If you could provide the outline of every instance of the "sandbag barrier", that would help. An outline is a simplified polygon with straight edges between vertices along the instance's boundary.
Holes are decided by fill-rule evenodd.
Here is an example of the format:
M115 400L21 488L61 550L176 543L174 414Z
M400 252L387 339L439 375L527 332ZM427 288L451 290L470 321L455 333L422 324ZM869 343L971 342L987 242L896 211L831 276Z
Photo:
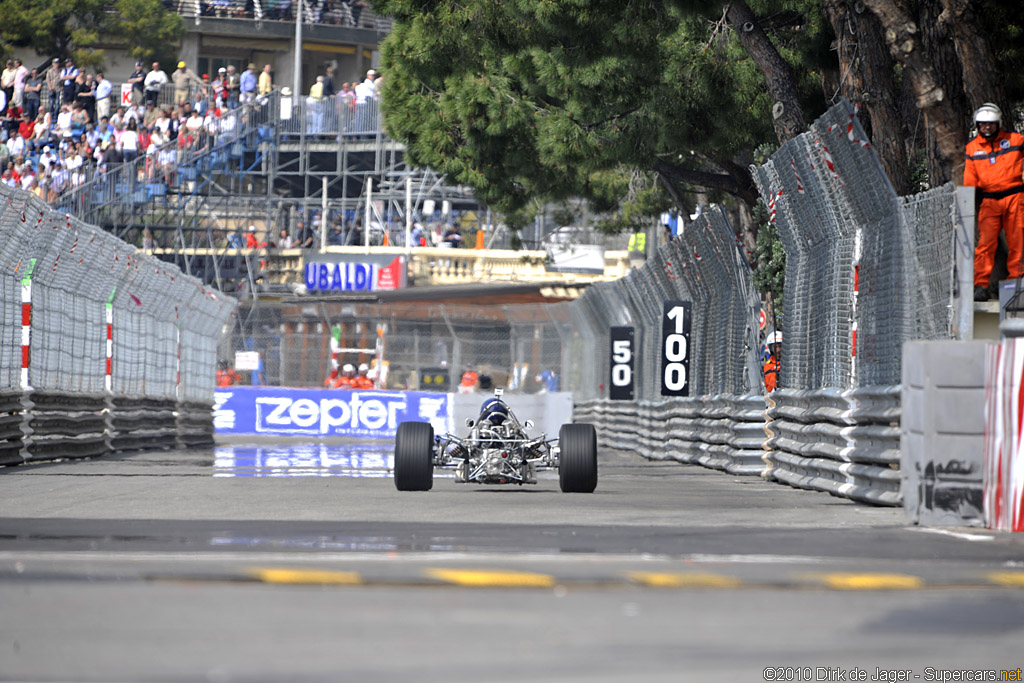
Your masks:
M213 444L212 404L176 401L151 397L98 394L32 391L28 392L0 392L0 466L59 459L97 457L116 452L201 446Z
M761 475L768 480L877 505L900 506L900 386L849 390L827 389L811 391L779 390L765 397L724 395L655 402L630 402L599 399L575 404L574 421L594 423L600 446L630 452L652 460L673 460L713 468L739 475Z
M765 399L761 396L716 395L708 397L657 402L625 402L600 399L575 404L574 416L575 421L593 423L597 429L599 442L602 446L630 452L652 460L674 460L722 470L734 474L759 474L765 467L763 457Z
M782 389L768 395L765 450L765 460L769 465L762 475L766 478L800 488L829 492L838 496L878 505L898 506L902 504L900 492L900 386L888 387L868 387L850 390L826 389L805 391Z

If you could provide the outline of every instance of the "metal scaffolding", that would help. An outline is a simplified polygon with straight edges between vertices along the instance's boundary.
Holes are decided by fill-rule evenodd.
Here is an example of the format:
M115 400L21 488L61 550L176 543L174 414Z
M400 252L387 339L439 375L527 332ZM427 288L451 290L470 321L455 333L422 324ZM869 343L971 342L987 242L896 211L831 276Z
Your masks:
M428 168L413 168L406 163L404 146L385 135L376 100L360 104L341 97L320 99L286 97L276 90L268 96L223 113L213 124L191 132L182 127L178 139L159 150L122 164L101 165L83 175L80 183L59 197L55 207L100 226L131 243L144 247L143 237L152 232L153 246L181 250L210 249L202 254L179 252L176 263L186 272L214 285L234 289L251 268L228 250L243 246L241 234L254 225L261 244L272 244L282 229L293 231L300 219L316 225L318 247L322 232L337 224L342 233L331 236L343 244L382 244L389 228L391 245L403 238L408 202L417 221L448 224L460 210L484 214L468 187L446 185L443 177ZM360 230L369 225L369 236Z

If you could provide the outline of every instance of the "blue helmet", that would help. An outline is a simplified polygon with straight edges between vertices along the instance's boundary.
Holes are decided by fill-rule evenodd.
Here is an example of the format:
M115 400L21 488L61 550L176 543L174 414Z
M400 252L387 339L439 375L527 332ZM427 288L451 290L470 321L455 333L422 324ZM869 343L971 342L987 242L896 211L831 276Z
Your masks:
M508 406L498 399L493 397L486 400L481 407L480 417L481 421L486 419L495 424L502 422L508 417L509 411Z

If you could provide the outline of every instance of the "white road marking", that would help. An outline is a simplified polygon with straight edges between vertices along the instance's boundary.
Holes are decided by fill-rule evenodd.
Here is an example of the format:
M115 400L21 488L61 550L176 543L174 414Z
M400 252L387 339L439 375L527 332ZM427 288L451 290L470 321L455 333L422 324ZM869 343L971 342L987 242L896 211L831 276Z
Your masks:
M989 535L965 533L966 532L957 532L941 529L928 528L910 527L909 530L925 533L930 533L949 536L973 542L982 541L991 541L995 539L995 536Z

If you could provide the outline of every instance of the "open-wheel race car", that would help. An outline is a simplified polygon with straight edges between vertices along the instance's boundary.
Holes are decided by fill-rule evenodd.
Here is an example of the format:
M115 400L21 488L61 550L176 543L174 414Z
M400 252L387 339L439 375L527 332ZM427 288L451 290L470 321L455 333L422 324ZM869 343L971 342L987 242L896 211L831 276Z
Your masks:
M394 478L397 489L403 491L424 491L432 489L434 468L454 469L456 482L486 484L537 484L537 471L558 469L560 491L589 493L595 490L597 483L597 443L595 427L590 424L574 423L561 425L558 439L549 438L544 434L530 438L526 432L534 427L532 421L520 422L511 409L501 398L503 392L499 389L484 404L477 419L467 418L468 435L464 437L448 434L444 436L435 435L432 426L425 422L403 422L398 427L395 441L394 464Z

